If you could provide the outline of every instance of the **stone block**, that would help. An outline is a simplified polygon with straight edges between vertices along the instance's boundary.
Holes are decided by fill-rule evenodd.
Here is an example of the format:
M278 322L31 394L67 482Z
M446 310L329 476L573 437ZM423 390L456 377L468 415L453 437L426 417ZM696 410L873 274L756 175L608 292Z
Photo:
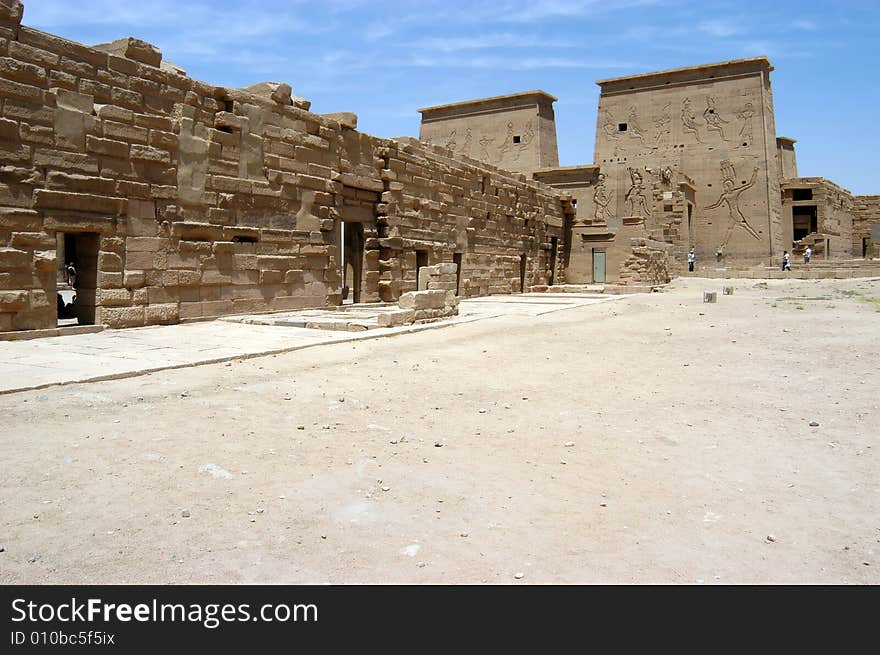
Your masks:
M27 290L4 290L0 292L0 312L16 312L29 306L29 295Z
M132 160L139 160L151 162L165 163L166 164L170 163L170 156L167 151L148 146L137 144L132 144L130 152L130 156Z
M110 139L99 138L91 135L86 136L86 149L90 152L109 156L122 159L128 157L129 151L129 146L127 143Z
M123 280L123 285L128 288L135 288L143 286L145 281L145 273L141 270L125 270Z
M724 287L723 288L723 295L733 295L734 291L734 287L730 286L726 286Z
M97 313L98 321L106 325L111 328L137 327L145 325L145 308L141 306L120 308L100 307Z
M122 272L123 268L122 258L118 254L110 252L99 252L98 267L100 271Z
M156 252L161 249L162 243L166 240L157 237L131 237L125 240L126 252Z
M11 236L10 245L14 248L32 248L47 249L55 247L56 241L54 235L50 235L43 232L14 232Z
M20 25L24 11L24 6L20 0L3 0L0 3L0 25L8 25L15 26Z
M34 193L34 207L38 209L51 209L92 212L116 216L124 215L127 205L127 200L123 198L98 196L93 194L75 193L37 189Z
M378 322L381 327L392 327L411 324L415 319L416 311L411 309L401 310L379 314L378 318Z
M126 289L112 289L102 288L97 290L96 303L103 307L122 307L131 305L131 292Z
M413 309L418 310L440 308L445 306L446 291L439 291L427 290L423 291L408 292L401 295L398 303L401 309Z
M29 268L31 264L31 256L29 252L13 248L0 248L0 270L16 269L23 268Z
M703 303L717 303L717 292L704 291L703 296Z
M50 271L54 271L56 267L56 250L35 250L33 257L33 266L38 275Z
M449 275L456 276L458 269L458 264L445 262L434 265L437 267L439 275Z
M147 325L164 324L171 324L178 323L180 318L180 312L178 303L163 303L161 304L150 304L145 309L145 321Z

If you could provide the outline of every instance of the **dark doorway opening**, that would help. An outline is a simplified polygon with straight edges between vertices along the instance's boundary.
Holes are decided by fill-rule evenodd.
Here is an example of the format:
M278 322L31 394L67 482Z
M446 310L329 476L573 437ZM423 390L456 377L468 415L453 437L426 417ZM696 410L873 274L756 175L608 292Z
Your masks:
M688 202L687 205L687 217L688 239L688 244L691 248L695 246L695 237L694 233L693 220L694 206Z
M867 257L868 249L868 244L869 240L866 238L862 238L862 244L861 242L862 248L861 247L862 253L862 258L866 258Z
M551 287L554 283L556 264L558 248L558 237L551 237L550 269L549 278L549 284Z
M91 325L95 324L98 258L100 243L100 235L93 233L58 233L56 242L57 246L56 258L58 263L57 280L57 297L58 325L78 324L83 325Z
M818 232L817 215L817 207L813 205L806 205L804 206L795 206L792 208L793 220L793 240L798 241L811 234Z
M460 286L462 267L462 253L453 253L453 261L456 266L456 296L460 295Z
M520 254L520 264L519 268L520 280L520 291L522 294L525 290L526 269L527 259L525 254Z
M428 265L428 252L424 250L416 250L416 281L417 289L421 291L420 278L420 270Z
M359 303L361 299L364 255L364 228L362 223L341 221L341 228L343 239L343 262L342 271L343 303Z

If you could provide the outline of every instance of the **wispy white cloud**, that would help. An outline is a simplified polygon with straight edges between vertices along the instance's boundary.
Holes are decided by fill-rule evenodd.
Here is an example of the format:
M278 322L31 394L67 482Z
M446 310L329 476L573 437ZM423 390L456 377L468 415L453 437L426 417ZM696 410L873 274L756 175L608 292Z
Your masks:
M791 27L794 29L806 31L814 31L818 29L818 25L813 21L809 19L798 19L792 22Z
M620 60L593 60L586 57L581 58L573 57L526 57L486 56L470 57L417 55L409 60L408 64L416 67L429 68L456 68L519 71L546 69L609 69L630 68L638 65L631 62Z
M657 4L660 0L534 0L527 3L516 2L512 3L505 3L498 13L498 18L503 21L516 22L530 22L558 18L577 18Z
M524 48L571 48L580 45L572 41L542 38L535 36L512 33L485 33L472 36L429 37L408 45L424 50L443 52L456 52L470 50L509 48L513 49Z
M734 36L743 33L742 21L738 19L715 19L711 20L703 21L698 24L698 30L711 36L724 38Z

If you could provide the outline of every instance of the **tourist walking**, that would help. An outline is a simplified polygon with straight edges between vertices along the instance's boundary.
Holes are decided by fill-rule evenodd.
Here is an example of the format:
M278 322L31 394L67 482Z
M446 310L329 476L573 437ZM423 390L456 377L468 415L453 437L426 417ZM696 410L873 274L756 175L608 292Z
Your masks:
M804 265L809 264L811 259L812 253L813 252L811 247L807 246L806 250L804 252Z
M694 271L695 261L696 257L694 248L691 248L687 255L688 269L689 273Z
M784 251L782 262L782 271L791 271L791 266L790 256L788 251Z

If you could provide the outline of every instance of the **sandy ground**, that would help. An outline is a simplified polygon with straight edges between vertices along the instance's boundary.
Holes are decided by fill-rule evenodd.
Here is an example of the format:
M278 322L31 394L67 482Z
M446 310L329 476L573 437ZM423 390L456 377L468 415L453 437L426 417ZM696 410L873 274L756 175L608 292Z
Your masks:
M534 317L512 316L368 342L330 345L289 354L169 371L124 380L67 386L0 397L5 426L1 436L0 583L322 583L395 582L582 583L880 583L880 372L880 303L880 279L840 281L679 280L664 292ZM702 289L719 290L718 304L702 304ZM734 284L734 296L721 296L721 285Z

